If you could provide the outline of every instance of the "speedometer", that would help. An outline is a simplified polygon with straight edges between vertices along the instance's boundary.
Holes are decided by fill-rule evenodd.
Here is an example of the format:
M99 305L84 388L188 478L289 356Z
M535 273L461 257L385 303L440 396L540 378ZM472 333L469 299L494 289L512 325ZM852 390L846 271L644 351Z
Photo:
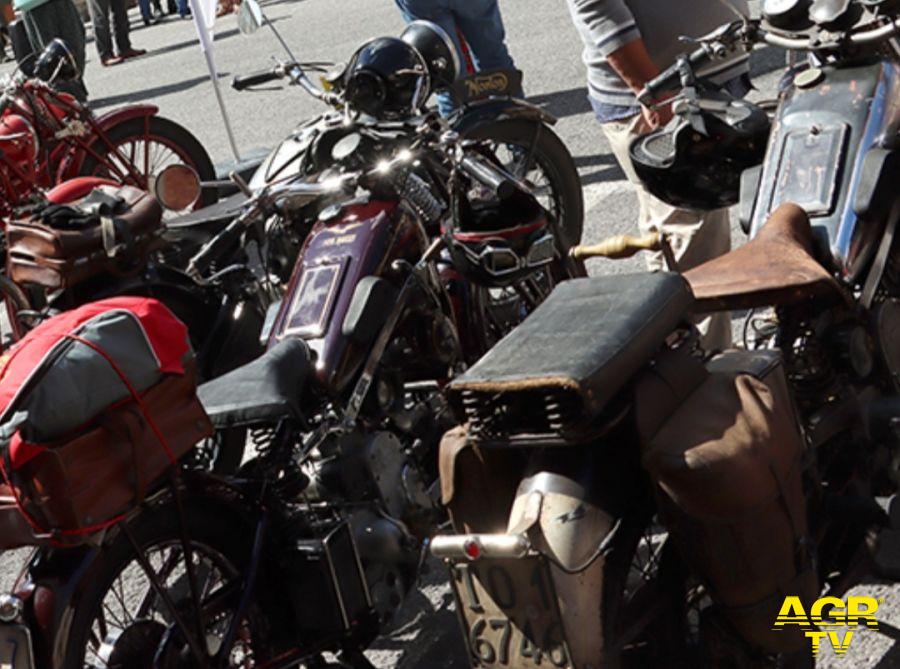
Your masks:
M764 0L762 8L762 12L765 19L773 26L779 28L789 29L796 26L797 21L805 18L810 4L810 0Z

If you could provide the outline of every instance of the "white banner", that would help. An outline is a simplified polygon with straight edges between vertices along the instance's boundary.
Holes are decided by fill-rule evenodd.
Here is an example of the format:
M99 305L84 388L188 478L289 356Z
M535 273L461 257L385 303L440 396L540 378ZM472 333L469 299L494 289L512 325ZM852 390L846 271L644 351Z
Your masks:
M209 72L214 91L232 151L236 160L239 164L241 159L219 85L217 69L214 56L214 29L218 0L189 0L195 26L199 37L200 45L206 59Z
M200 42L201 48L206 55L210 68L211 75L217 77L213 48L214 42L214 31L218 0L189 0L195 26Z

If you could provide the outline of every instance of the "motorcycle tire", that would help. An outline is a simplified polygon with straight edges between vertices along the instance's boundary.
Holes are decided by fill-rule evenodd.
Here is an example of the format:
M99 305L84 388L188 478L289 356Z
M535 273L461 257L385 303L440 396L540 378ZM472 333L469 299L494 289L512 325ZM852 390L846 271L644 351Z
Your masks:
M184 127L168 119L153 115L149 120L149 131L145 142L145 119L141 118L132 119L115 126L107 134L108 140L119 149L132 145L135 153L125 151L126 155L139 155L139 146L143 145L144 154L155 151L160 148L170 152L184 164L194 168L202 183L216 180L216 172L210 157L206 150L195 136ZM88 153L79 171L79 176L104 176L105 168L103 161ZM218 198L216 189L205 187L193 209L199 209L215 203ZM131 184L144 189L149 189L149 177L161 168L173 163L151 165L151 175L145 175L141 184ZM109 149L104 142L99 142L95 145L100 158L105 158L109 153Z
M538 198L558 221L561 234L561 245L563 252L580 243L583 234L584 216L584 202L580 178L572 156L562 140L545 123L526 119L498 119L478 126L466 135L467 139L485 140L501 145L517 147L528 156L530 165L525 170L519 169L517 176L529 177L537 166L546 177L549 189L548 201ZM509 161L501 159L505 167L510 168Z
M169 644L164 646L163 639L172 624L166 605L150 586L150 580L140 566L131 543L122 530L114 530L93 562L79 579L66 638L52 640L56 653L54 669L81 669L85 666L117 666L132 669L151 669L158 652L161 667L179 667L191 657L180 633L169 634ZM200 592L215 593L200 607L216 605L217 612L210 622L207 637L220 632L214 624L230 619L231 605L214 597L236 582L241 584L250 560L254 524L248 517L197 498L183 500L184 528L174 507L153 507L128 522L131 533L174 603L186 625L195 633L195 609L188 585L181 541L183 528L190 539L194 565L204 567L196 572ZM249 643L254 662L265 663L267 645L259 607L252 605L235 645ZM223 584L214 584L217 574ZM236 584L238 593L243 587Z

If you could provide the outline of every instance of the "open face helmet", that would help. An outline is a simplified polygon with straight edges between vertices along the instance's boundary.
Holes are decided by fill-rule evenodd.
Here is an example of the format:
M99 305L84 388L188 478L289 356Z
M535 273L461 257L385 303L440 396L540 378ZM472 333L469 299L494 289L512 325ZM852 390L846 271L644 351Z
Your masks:
M344 98L353 109L375 118L389 120L400 119L417 114L431 93L431 80L428 67L422 55L412 46L399 38L381 37L367 42L353 56L344 74Z
M770 130L770 121L765 111L749 102L719 91L702 93L704 101L713 101L716 105L683 115L678 115L666 126L634 140L629 150L635 171L648 190L659 199L680 208L707 211L729 206L739 201L741 173L746 169L760 164L763 160Z
M434 90L450 87L458 77L461 71L460 58L454 42L444 29L430 21L418 20L410 23L402 33L400 39L416 49L422 56L428 68L432 86Z
M478 285L488 287L505 287L523 279L538 268L548 264L556 257L556 248L549 217L546 211L530 193L518 189L509 197L499 200L474 201L464 194L453 197L451 226L444 230L444 237L455 268L468 280Z

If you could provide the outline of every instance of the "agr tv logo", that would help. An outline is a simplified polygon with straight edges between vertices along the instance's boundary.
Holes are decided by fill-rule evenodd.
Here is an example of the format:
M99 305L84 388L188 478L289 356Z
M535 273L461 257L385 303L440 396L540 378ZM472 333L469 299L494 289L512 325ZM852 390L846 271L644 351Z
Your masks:
M878 630L878 622L875 616L880 603L884 602L883 598L877 599L873 597L859 596L848 597L846 603L842 599L830 596L817 599L812 605L808 613L799 597L790 596L785 598L773 628L778 631L794 625L805 630L805 636L810 638L813 656L817 655L823 642L829 643L837 655L844 655L850 647L854 634L853 628L864 626L874 630ZM837 628L847 628L842 637Z

